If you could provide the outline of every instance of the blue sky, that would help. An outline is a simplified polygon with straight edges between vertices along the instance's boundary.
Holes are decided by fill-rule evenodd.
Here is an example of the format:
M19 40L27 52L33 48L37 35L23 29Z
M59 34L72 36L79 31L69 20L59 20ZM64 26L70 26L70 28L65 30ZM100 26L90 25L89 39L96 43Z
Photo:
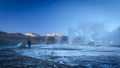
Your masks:
M76 27L82 22L92 23L92 22L96 23L100 23L105 24L107 29L110 31L114 30L115 28L119 27L120 22L119 17L120 19L120 1L118 0L0 0L0 31L12 32L16 32L25 33L30 32L39 33L37 34L43 35L47 33L61 33L67 35L68 35L68 28L72 27Z

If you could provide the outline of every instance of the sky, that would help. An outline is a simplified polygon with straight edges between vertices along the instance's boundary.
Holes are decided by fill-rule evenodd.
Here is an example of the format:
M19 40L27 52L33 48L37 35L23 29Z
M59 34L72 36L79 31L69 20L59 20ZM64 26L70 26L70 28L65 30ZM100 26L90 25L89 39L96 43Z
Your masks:
M65 35L68 35L68 29L72 27L77 27L80 23L101 23L105 25L105 27L108 31L112 31L119 27L120 23L119 24L120 20L120 1L118 0L0 0L0 31L11 32L15 32L26 33L31 32L36 33L42 35L44 35L48 33L61 33ZM87 28L84 24L84 25L82 26Z

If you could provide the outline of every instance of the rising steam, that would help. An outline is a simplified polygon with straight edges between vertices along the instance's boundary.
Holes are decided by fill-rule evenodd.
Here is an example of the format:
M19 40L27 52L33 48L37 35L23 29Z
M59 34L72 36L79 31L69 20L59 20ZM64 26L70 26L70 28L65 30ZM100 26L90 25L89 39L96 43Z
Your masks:
M111 31L110 32L108 27L107 29L107 25L99 23L79 23L79 24L76 28L72 28L74 27L69 28L68 32L70 37L70 43L79 44L88 44L89 42L93 42L98 45L119 45L120 43L120 37L119 39L120 35L119 37L120 33L120 27L117 27L116 25L116 29L115 29Z

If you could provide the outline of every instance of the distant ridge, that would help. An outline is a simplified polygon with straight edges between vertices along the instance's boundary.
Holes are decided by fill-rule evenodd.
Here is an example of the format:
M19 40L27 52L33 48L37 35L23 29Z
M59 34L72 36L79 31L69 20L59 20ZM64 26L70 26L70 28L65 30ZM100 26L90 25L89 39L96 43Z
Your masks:
M41 35L34 33L31 32L24 35L34 37L39 37Z
M33 33L32 32L24 34L20 33L12 32L6 32L0 31L0 45L16 45L21 42L28 42L26 41L31 40L32 44L51 44L60 43L58 44L68 43L68 36L64 36L63 34L59 33L47 34L44 36L40 36L39 34Z
M39 34L33 33L27 33L25 34L13 32L6 32L0 31L0 36L22 36L20 37L24 36L28 36L35 37L40 37Z
M21 42L26 42L27 40L31 40L33 44L38 44L40 40L40 36L37 35L36 37L34 34L34 36L22 34L23 33L10 32L6 32L0 31L0 45L16 45Z

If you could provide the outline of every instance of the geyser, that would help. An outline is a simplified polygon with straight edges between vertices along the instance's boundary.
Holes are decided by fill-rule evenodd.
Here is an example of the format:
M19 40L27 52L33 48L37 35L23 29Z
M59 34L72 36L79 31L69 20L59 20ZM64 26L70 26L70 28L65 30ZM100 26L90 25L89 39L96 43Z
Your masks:
M109 28L105 27L108 25L106 25L102 23L103 24L99 23L79 23L79 25L75 28L72 27L68 29L68 34L69 32L70 41L69 39L70 44L84 44L95 43L97 45L119 45L120 43L119 35L120 33L120 27L117 27L118 25L115 27L117 28L111 31L109 31Z

